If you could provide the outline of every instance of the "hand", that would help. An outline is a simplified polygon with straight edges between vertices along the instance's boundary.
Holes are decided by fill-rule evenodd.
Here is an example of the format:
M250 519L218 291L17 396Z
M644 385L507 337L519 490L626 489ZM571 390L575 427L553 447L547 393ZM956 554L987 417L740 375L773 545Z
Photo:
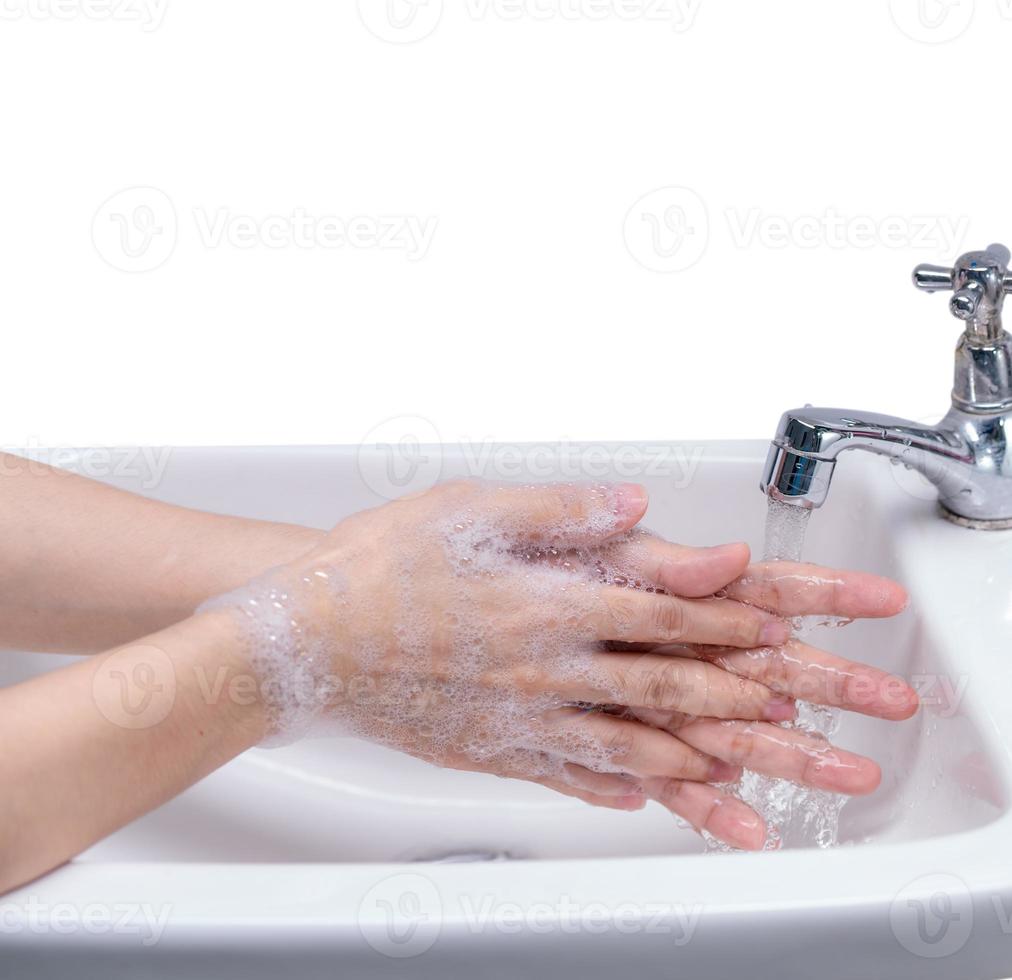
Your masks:
M634 709L631 716L678 737L683 742L726 763L817 788L850 795L868 794L878 787L882 773L873 761L831 746L825 739L763 722L721 721L710 718L705 704L692 714L676 709ZM793 638L784 645L750 650L682 645L637 646L654 658L677 657L706 660L737 676L762 683L771 690L796 699L895 721L907 719L918 710L917 695L902 679L819 650ZM835 571L807 564L776 562L752 566L721 594L788 616L817 615L850 618L891 616L907 604L903 589L888 580L862 573ZM646 792L697 827L739 848L761 849L767 831L761 819L744 803L716 787L669 779L647 779Z
M791 635L783 616L809 611L849 615L890 615L903 605L903 590L885 580L852 574L815 588L809 566L796 568L792 586L779 571L747 570L748 547L686 548L631 530L647 508L643 488L558 485L498 487L475 483L455 483L357 515L339 524L311 553L227 601L249 613L250 656L257 672L278 694L269 706L276 735L287 738L305 731L319 712L343 730L445 766L529 779L597 804L638 809L649 794L692 822L744 847L751 839L721 815L739 813L709 784L737 777L741 746L750 738L750 765L794 773L803 747L783 744L794 736L768 723L793 718L795 691L818 655L791 645L783 656L745 651L779 650ZM879 779L874 763L821 747L821 762L800 773L801 778L844 781L855 791L869 791ZM877 691L887 675L849 664L846 668ZM779 690L770 666L749 676L751 661L780 665ZM724 728L712 720L687 723L686 714L753 727ZM587 709L587 705L622 705L623 714ZM874 694L860 709L884 714ZM769 747L773 732L779 733L781 745Z

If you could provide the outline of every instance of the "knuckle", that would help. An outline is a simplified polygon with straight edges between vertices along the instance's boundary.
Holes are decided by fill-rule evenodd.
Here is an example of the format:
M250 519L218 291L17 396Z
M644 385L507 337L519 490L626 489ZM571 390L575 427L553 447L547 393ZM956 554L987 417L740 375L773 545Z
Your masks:
M557 490L553 504L565 519L579 521L585 519L588 515L588 510L585 489L576 485L568 486L564 485Z
M817 755L805 753L803 757L804 761L802 762L801 769L800 782L804 784L811 784L821 769L822 760Z
M683 702L686 687L683 666L676 663L671 663L649 669L644 675L641 685L641 698L643 707L663 709L675 709Z
M679 764L683 778L698 782L705 782L710 772L714 759L701 751L692 749Z
M536 695L547 690L551 690L555 685L552 683L545 670L533 664L525 663L513 666L507 684L520 693L530 696ZM493 672L493 682L491 686L502 683L497 673Z
M687 618L684 605L672 598L658 600L651 604L650 619L652 630L657 639L667 642L673 642L682 639L685 635Z
M665 779L658 789L657 794L658 801L667 807L677 812L683 799L685 788L685 784L682 780L676 779Z
M637 597L632 592L626 593L615 590L617 594L613 594L606 599L607 613L615 632L622 636L627 636L631 634L637 621L639 605Z
M781 649L774 648L764 659L759 679L762 684L779 693L785 690L789 684L791 672L791 666L784 655Z
M561 516L561 508L557 496L549 490L538 487L531 490L528 500L528 508L531 519L540 524L553 522Z
M734 765L744 765L755 755L755 736L749 730L742 730L734 733L730 740L725 760Z
M741 647L759 646L763 618L757 613L743 607L735 611L732 619L730 633L734 644Z
M769 699L769 693L763 685L749 679L737 678L734 683L735 693L733 701L734 705L734 717L754 720L758 720Z
M669 733L674 735L681 729L692 723L696 718L696 716L677 710L672 710L666 713L662 721L656 726Z
M603 747L613 759L622 759L628 757L634 749L636 744L636 737L633 727L623 724L613 724L608 726L606 731L600 737L600 741Z
M578 524L586 517L586 507L579 487L566 484L535 484L525 490L526 494L525 508L530 518L538 525L559 525L558 530L562 531L571 530L571 525Z
M787 597L783 579L775 576L769 584L769 598L768 603L771 608L775 610L779 610L783 608Z

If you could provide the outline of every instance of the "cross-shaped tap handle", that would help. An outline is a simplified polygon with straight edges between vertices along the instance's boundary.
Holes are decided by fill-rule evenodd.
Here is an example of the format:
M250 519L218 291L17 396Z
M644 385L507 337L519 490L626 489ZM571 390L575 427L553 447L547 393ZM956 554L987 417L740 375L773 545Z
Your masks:
M952 315L966 322L966 337L978 341L996 340L1002 332L1001 312L1005 294L1012 292L1012 275L1009 271L1011 256L1008 248L1000 244L992 244L985 250L966 253L960 257L953 268L924 264L918 265L913 272L913 283L919 289L930 292L953 290L949 305Z

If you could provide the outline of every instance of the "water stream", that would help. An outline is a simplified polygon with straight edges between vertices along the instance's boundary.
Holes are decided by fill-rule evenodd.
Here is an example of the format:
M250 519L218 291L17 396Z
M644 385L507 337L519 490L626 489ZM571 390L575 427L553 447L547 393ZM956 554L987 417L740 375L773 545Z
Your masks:
M821 790L800 786L789 781L746 771L731 791L758 812L766 821L768 829L765 849L773 850L785 847L834 847L838 842L839 814L848 797ZM800 561L810 509L769 499L763 561ZM781 726L802 731L830 740L839 726L840 710L798 701L797 719ZM820 624L813 617L810 621L796 620L796 636L808 637ZM711 850L730 850L726 846L707 835L707 847Z

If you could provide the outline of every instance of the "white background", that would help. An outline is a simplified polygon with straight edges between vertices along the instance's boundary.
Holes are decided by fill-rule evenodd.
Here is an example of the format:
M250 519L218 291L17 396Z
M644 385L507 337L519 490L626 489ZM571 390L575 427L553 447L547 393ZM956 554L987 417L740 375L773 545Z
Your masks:
M356 442L390 416L422 416L445 439L547 440L767 436L784 408L811 400L925 417L945 410L957 327L941 298L914 293L909 269L1012 235L1006 70L1012 39L1010 0L871 0L850 3L732 0L289 0L0 0L0 168L0 301L4 357L0 443L61 445ZM432 234L421 247L405 230L422 227Z

